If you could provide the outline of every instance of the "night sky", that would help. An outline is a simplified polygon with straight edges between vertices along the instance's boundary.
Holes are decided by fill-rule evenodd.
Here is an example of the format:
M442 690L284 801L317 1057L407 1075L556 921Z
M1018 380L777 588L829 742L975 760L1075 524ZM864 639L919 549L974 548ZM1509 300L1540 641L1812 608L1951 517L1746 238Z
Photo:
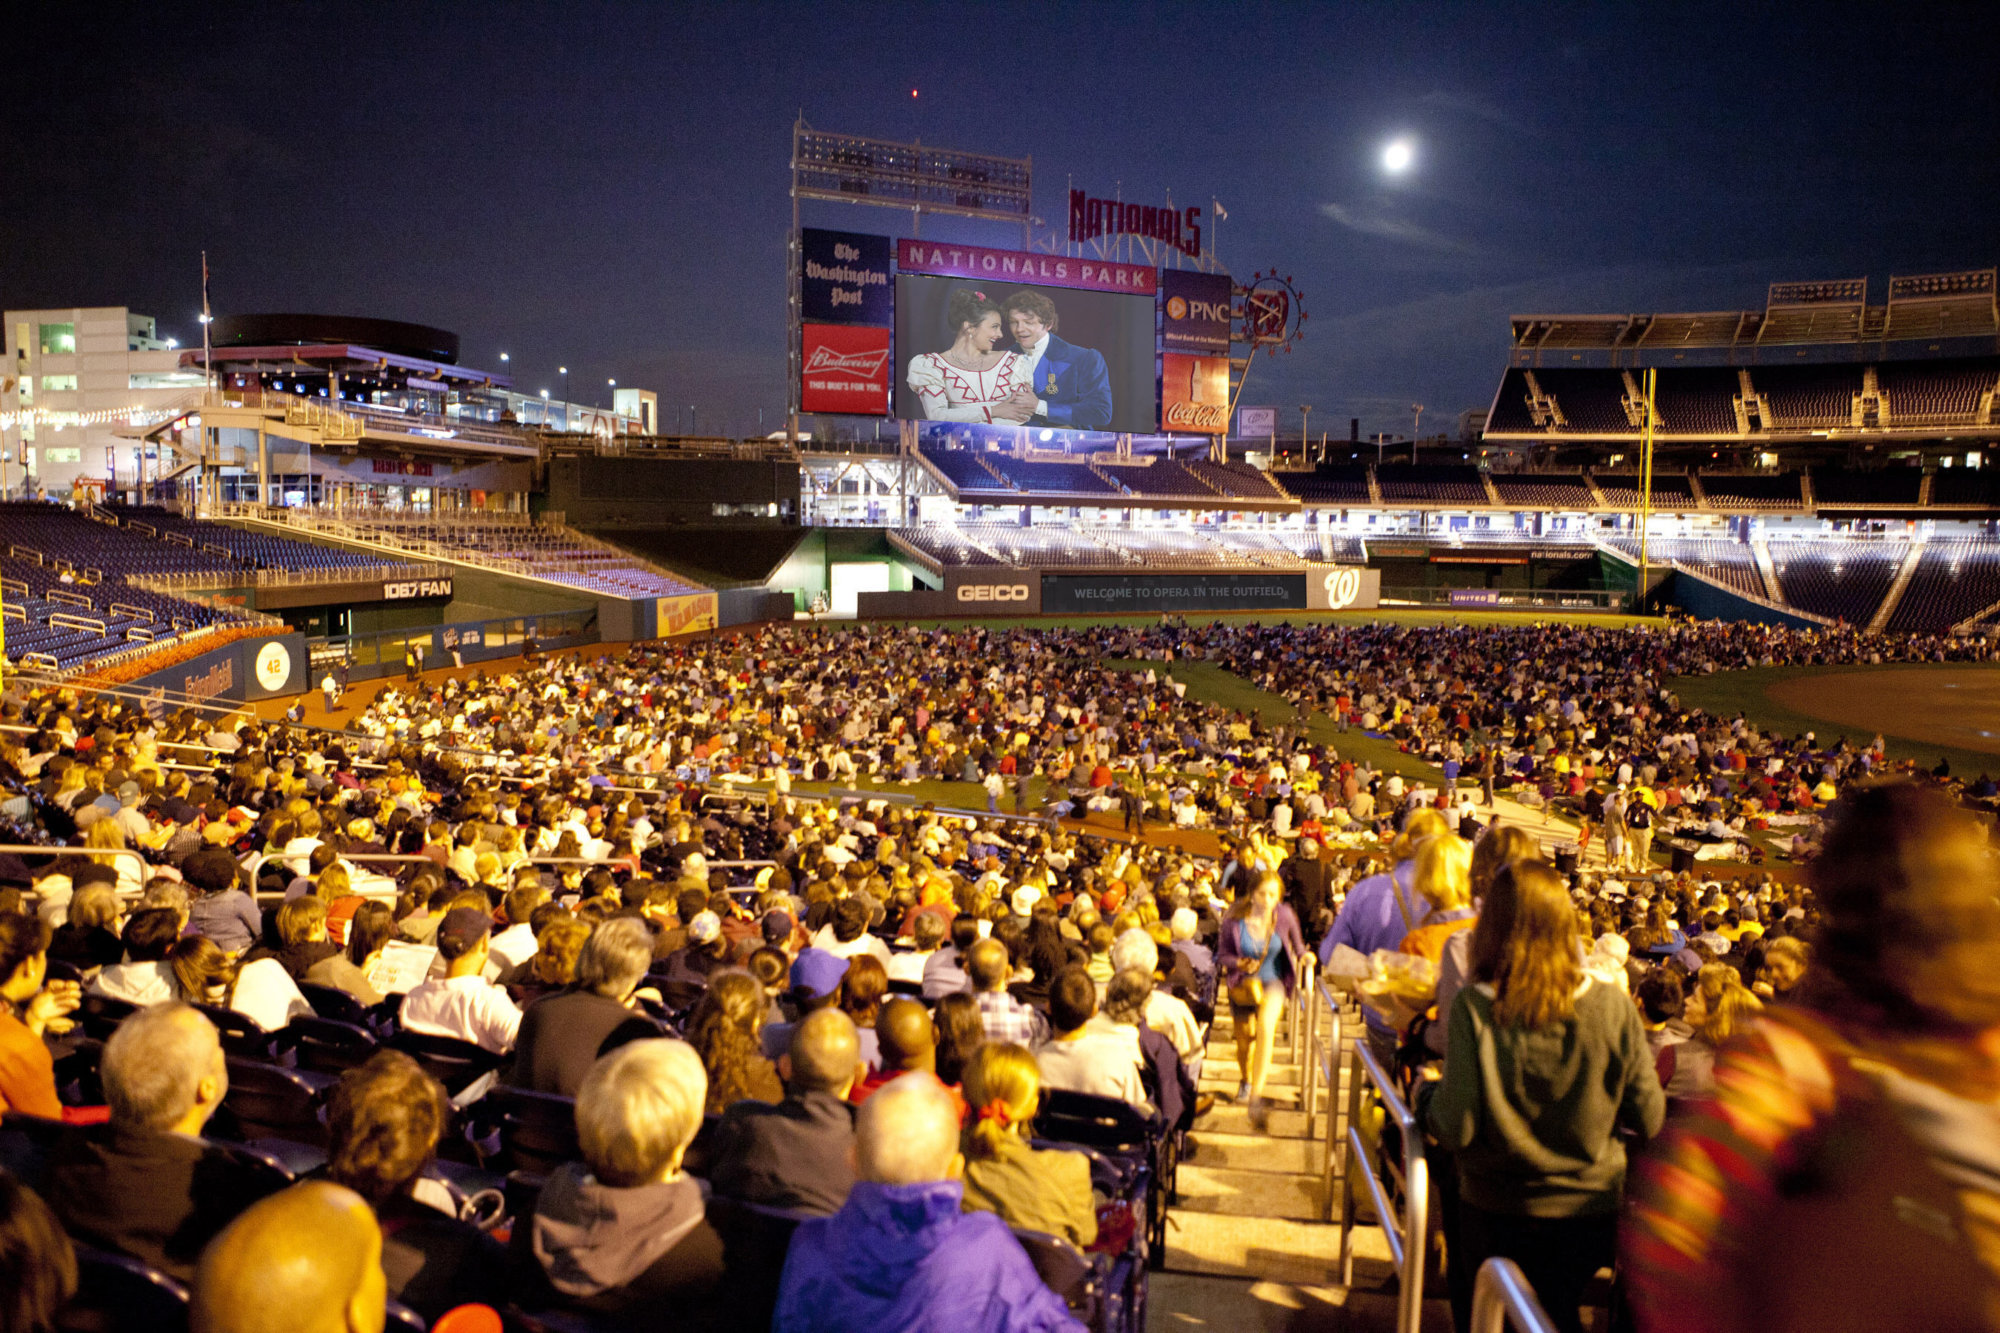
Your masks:
M1994 5L1663 5L886 6L295 4L217 7L53 5L11 7L0 174L0 308L127 304L196 342L200 250L209 251L217 313L304 310L403 318L459 331L467 364L493 368L507 350L520 388L561 390L560 362L579 401L601 396L606 378L660 392L665 422L692 403L703 431L774 428L784 404L784 248L791 122L801 110L815 127L1035 159L1037 212L1060 226L1068 184L1148 202L1224 203L1220 258L1239 277L1273 266L1293 276L1312 310L1306 339L1289 358L1257 359L1244 404L1314 405L1313 428L1408 431L1410 402L1427 403L1426 431L1490 400L1504 361L1508 314L1759 307L1768 281L1869 276L1878 303L1890 275L1989 266L2000 260L2000 122ZM900 235L904 214L817 204L807 223ZM1006 228L936 221L925 234L1011 247ZM1401 134L1415 142L1413 169L1392 179L1380 167L1383 144Z

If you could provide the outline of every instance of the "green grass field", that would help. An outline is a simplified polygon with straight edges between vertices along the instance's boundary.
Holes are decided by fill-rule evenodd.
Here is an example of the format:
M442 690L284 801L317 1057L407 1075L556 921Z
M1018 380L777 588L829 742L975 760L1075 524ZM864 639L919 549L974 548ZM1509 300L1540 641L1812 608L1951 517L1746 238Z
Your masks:
M1847 724L1829 721L1777 703L1766 694L1769 687L1781 682L1824 675L1917 670L1964 671L1966 663L1925 664L1889 663L1878 666L1862 665L1841 667L1791 666L1746 669L1709 675L1672 678L1667 684L1685 704L1728 718L1740 711L1752 725L1792 736L1811 729L1823 746L1844 734L1854 743L1865 743L1873 737ZM1928 769L1944 757L1958 776L2000 771L2000 756L1909 739L1885 729L1882 733L1890 758L1916 760Z

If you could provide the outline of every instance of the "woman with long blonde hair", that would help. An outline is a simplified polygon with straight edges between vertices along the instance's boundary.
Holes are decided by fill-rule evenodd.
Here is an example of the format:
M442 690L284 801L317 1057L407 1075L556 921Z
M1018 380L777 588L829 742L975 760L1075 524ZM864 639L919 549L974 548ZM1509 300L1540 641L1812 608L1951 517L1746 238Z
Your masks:
M961 1072L968 1111L962 1146L965 1159L963 1209L995 1212L1007 1225L1062 1236L1083 1248L1096 1241L1097 1226L1088 1159L1076 1152L1032 1148L1029 1140L1040 1097L1041 1079L1037 1058L1025 1047L1012 1043L987 1043L976 1049Z
M1296 915L1282 900L1283 886L1276 874L1266 872L1232 905L1223 924L1216 962L1218 978L1226 985L1241 1081L1237 1098L1248 1105L1252 1127L1262 1130L1269 1116L1262 1094L1268 1077L1279 1019L1298 980L1297 960L1306 952Z
M1669 1048L1671 1055L1664 1086L1671 1108L1711 1095L1715 1087L1714 1066L1724 1042L1746 1028L1763 1006L1762 1001L1742 983L1740 971L1727 963L1708 963L1690 981L1681 1018L1692 1032L1688 1039Z
M1585 975L1579 961L1575 912L1562 877L1541 861L1525 861L1495 875L1471 938L1471 982L1452 1000L1447 1060L1426 1117L1431 1130L1455 1161L1460 1200L1456 1231L1451 1237L1453 1270L1471 1274L1489 1257L1505 1256L1520 1265L1558 1329L1580 1333L1579 1306L1584 1286L1612 1256L1627 1164L1620 1126L1646 1140L1659 1131L1665 1102L1638 1012L1624 994ZM1454 1318L1461 1329L1469 1325L1471 1283L1453 1283Z

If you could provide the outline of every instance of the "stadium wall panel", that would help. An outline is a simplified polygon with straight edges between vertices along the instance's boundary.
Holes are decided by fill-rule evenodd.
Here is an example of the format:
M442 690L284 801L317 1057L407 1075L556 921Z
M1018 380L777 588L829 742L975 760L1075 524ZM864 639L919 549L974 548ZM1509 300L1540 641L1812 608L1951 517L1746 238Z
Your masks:
M1660 593L1661 598L1699 620L1733 621L1819 630L1824 627L1820 622L1774 608L1741 596L1721 585L1693 576L1682 570L1676 570L1671 582Z
M1042 610L1049 614L1124 612L1186 612L1232 610L1303 610L1308 605L1305 574L1195 574L1045 575L1042 580Z

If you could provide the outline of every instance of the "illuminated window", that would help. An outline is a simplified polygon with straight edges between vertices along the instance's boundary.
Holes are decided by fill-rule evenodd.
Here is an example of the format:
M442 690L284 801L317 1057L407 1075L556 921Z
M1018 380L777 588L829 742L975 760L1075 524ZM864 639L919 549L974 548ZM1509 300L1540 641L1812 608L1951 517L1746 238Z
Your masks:
M54 392L75 391L78 387L78 379L76 375L46 375L41 377L41 389L45 392Z
M43 355L60 354L73 354L76 348L74 323L39 324L40 351Z
M80 447L62 448L49 447L43 451L47 462L51 465L62 464L79 464L82 459L82 451Z

